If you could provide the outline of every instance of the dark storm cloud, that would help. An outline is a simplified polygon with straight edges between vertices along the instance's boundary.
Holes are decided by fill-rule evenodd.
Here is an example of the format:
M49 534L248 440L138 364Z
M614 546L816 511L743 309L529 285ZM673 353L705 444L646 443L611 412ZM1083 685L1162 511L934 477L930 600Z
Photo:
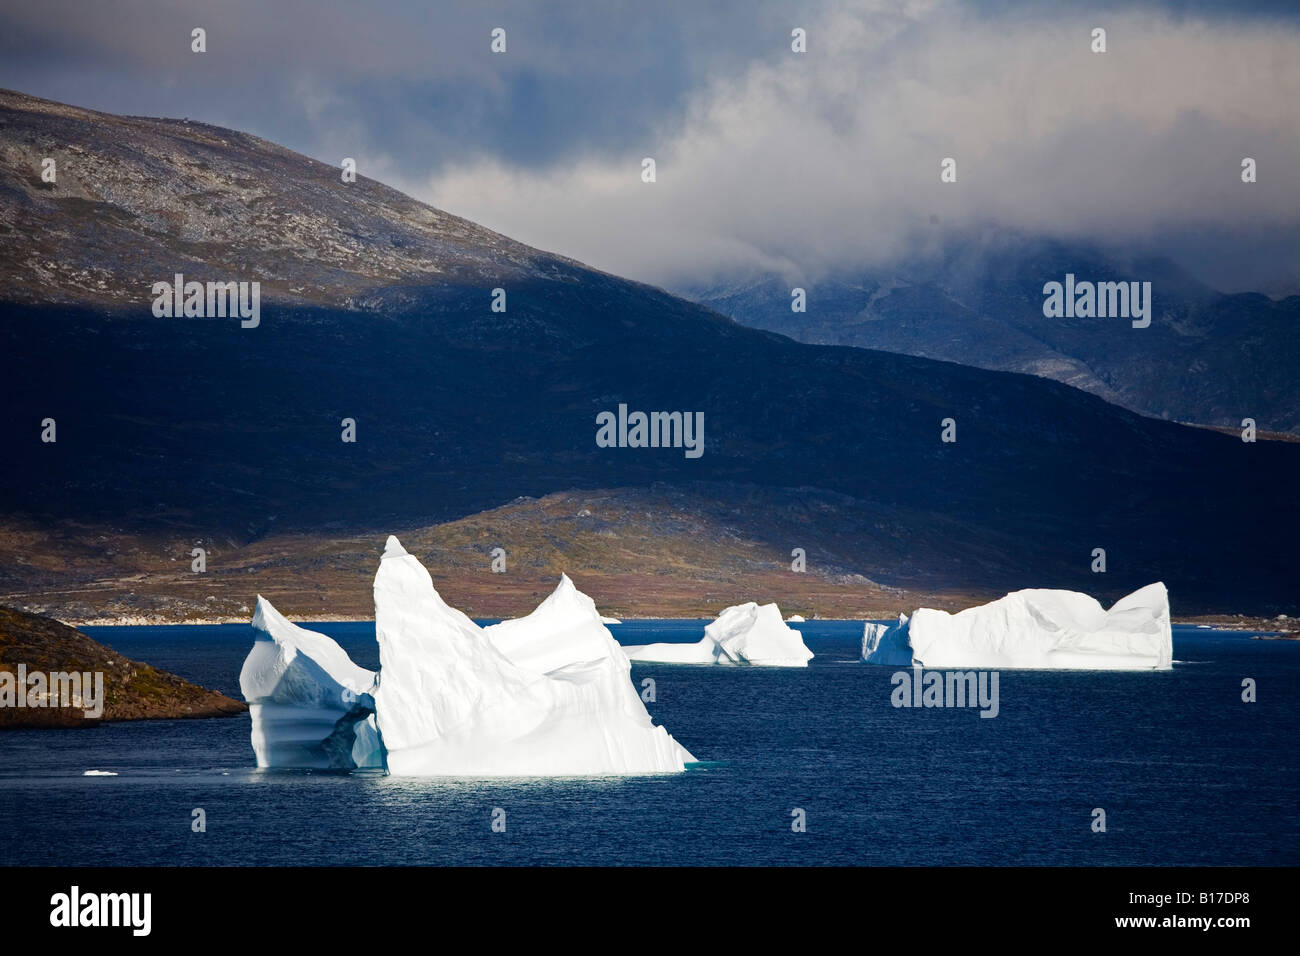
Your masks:
M688 2L559 4L510 2L465 3L226 0L220 3L125 2L100 4L49 0L6 10L0 48L0 85L74 104L113 112L181 116L242 128L308 152L367 152L401 158L428 174L445 162L487 152L527 167L617 149L681 118L689 93L714 75L734 72L756 57L770 56L783 48L793 16L820 3ZM507 55L489 52L490 30L499 26L508 31ZM199 57L190 51L190 29L206 29L209 53Z
M927 0L589 2L360 3L337 0L229 0L195 3L136 0L93 4L56 0L20 5L8 0L0 22L0 86L116 113L187 117L245 130L330 162L355 156L360 172L524 240L629 276L666 283L759 268L806 273L912 255L933 240L932 214L952 231L992 222L1025 232L1162 247L1218 286L1285 290L1300 287L1294 257L1300 214L1300 139L1294 105L1300 98L1300 10L1293 4L1200 2L1064 4ZM937 193L937 160L950 154L960 159L960 185ZM1234 170L1246 154L1260 160L1260 181L1245 191ZM1111 52L1092 56L1086 38L1094 25L1109 29ZM660 181L647 191L636 174L648 154L660 162ZM794 25L809 29L809 53L795 57L788 46ZM508 53L489 52L490 30L507 29ZM190 53L190 29L208 32L208 53Z

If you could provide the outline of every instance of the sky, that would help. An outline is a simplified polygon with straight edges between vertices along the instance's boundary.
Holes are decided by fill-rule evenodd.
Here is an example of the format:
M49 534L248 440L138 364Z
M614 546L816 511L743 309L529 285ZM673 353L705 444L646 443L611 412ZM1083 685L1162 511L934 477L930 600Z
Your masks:
M194 119L248 131L332 164L353 156L361 173L526 242L619 274L671 287L697 286L768 272L806 279L844 270L886 269L989 230L1094 243L1170 257L1203 281L1226 291L1300 292L1300 3L957 3L940 0L558 2L343 2L339 0L117 0L111 3L0 0L0 86L108 112ZM192 28L207 30L207 53L190 51ZM1245 156L1257 161L1257 183L1240 181ZM491 30L506 30L506 53L491 52ZM791 30L806 30L807 52L791 51ZM956 182L939 180L945 158L956 161ZM1106 29L1106 53L1091 51L1096 27ZM641 181L645 157L656 160L656 182Z

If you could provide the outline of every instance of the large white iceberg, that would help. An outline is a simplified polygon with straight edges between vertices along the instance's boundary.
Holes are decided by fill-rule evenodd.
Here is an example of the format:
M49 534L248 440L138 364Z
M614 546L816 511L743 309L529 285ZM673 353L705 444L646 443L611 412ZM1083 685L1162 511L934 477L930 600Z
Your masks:
M705 628L705 636L697 643L661 643L624 647L628 659L635 661L666 663L738 664L766 666L790 666L805 667L814 655L803 642L802 635L783 621L779 607L774 603L763 605L748 603L727 608Z
M375 673L355 664L343 649L328 636L298 626L287 620L267 601L259 595L252 625L258 635L240 673L240 689L250 706L252 744L260 767L359 769L383 768L383 753L374 716Z
M662 728L654 726L630 680L630 668L590 602L565 577L556 592L529 617L495 626L490 634L440 598L426 569L390 535L373 587L381 667L373 700L390 774L430 776L598 775L679 772L695 759Z
M1067 590L1029 589L1014 592L990 603L953 614L924 607L892 624L866 624L861 658L868 663L896 666L920 665L929 668L1167 670L1172 669L1172 637L1168 594L1164 584L1157 581L1117 601L1108 612L1091 596Z

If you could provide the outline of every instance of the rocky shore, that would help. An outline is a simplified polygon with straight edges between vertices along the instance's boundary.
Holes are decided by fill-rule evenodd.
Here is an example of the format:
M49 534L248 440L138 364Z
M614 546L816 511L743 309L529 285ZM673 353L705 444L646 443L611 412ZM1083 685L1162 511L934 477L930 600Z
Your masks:
M7 675L0 679L0 729L92 726L104 721L199 718L233 716L248 710L246 704L140 662L131 660L64 623L10 608L0 607L0 675ZM88 676L84 692L78 680L77 700L60 700L48 675L95 675L94 682ZM103 689L92 694L89 687L93 683ZM99 712L96 716L86 716L88 708ZM22 686L17 688L19 675L23 675ZM91 695L98 706L90 707Z

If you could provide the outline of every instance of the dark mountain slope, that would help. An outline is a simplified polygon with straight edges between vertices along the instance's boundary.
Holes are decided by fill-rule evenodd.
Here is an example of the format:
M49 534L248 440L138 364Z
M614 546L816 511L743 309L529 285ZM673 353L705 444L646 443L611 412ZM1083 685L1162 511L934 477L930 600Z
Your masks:
M810 488L829 493L846 521L914 537L929 572L960 588L1066 584L1111 591L1163 578L1188 602L1285 609L1297 596L1289 565L1297 523L1290 485L1300 463L1300 445L1257 443L1146 419L1054 382L875 351L806 345L746 328L682 299L547 255L420 205L375 183L338 183L336 171L250 137L184 124L109 118L8 95L0 104L5 161L59 148L90 164L75 202L25 181L11 165L0 251L9 298L0 321L0 377L6 390L0 498L10 514L36 519L244 539L284 530L379 529L470 514L515 498L566 490L692 483L693 494L727 503L745 486L772 490L745 517L759 539L781 503ZM234 319L154 319L150 285L180 270L190 278L263 280L261 326L242 330ZM594 416L622 402L634 409L704 412L706 451L692 461L679 449L598 448ZM873 535L864 533L858 554L836 552L845 571L873 566ZM44 242L56 266L36 274L28 249ZM113 240L81 245L69 239L98 229L113 222ZM1090 552L1107 549L1108 575L1089 574ZM957 444L940 443L940 421L957 419ZM357 420L357 443L339 441L344 417ZM491 289L508 292L508 312L490 311ZM58 443L41 443L41 422L56 419ZM955 566L939 559L943 543L965 559ZM195 200L194 170L204 163L204 192ZM96 275L102 292L65 277Z
M1274 302L1261 294L1224 295L1200 285L1166 261L1128 259L1089 246L1000 234L958 236L934 260L794 282L772 275L681 290L683 294L751 326L776 331L810 343L850 345L954 361L995 370L1025 372L1065 382L1148 416L1237 428L1244 417L1255 418L1261 430L1300 433L1300 295ZM1063 280L1068 272L1085 281L1150 281L1154 306L1151 327L1134 330L1127 320L1112 318L1046 318L1042 313L1044 283ZM791 285L807 286L807 312L791 312Z

